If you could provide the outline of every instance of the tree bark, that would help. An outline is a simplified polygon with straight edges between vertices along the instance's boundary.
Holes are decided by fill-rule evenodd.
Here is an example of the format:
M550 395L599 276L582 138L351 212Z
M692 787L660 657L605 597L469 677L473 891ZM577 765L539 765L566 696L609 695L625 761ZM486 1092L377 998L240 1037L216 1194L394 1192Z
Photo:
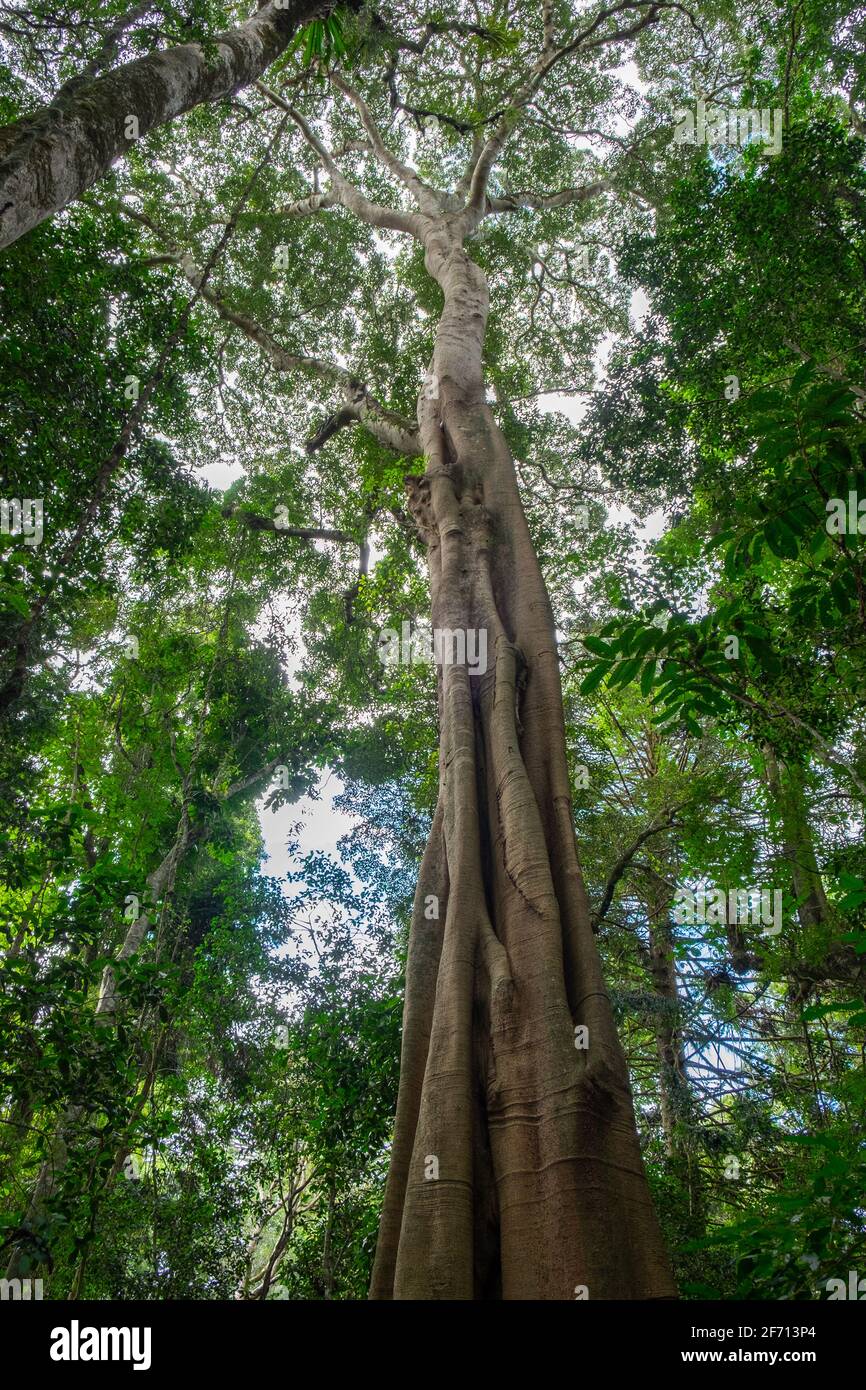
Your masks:
M672 896L669 877L663 877L648 866L644 866L646 881L644 900L647 912L648 938L647 964L659 1009L655 1016L655 1038L659 1069L659 1095L663 1135L671 1170L678 1178L688 1202L687 1228L690 1239L703 1239L706 1234L706 1195L693 1132L689 1126L694 1124L696 1111L695 1098L688 1076L674 948L675 928L672 922Z
M0 130L0 250L76 199L108 170L132 145L127 118L137 117L139 138L200 104L215 102L256 81L286 47L299 27L331 7L322 0L284 0L282 7L269 2L244 24L213 39L212 47L191 43L152 53L90 81L70 83L59 92L52 103Z
M798 915L801 925L807 929L826 921L828 906L815 850L805 802L802 770L793 763L782 762L768 743L763 750L766 781L770 797L770 811L772 827L780 844L781 854L791 873L791 880L798 903Z
M551 607L523 513L512 457L486 402L481 359L488 307L487 284L447 218L423 219L427 269L445 294L431 368L435 389L421 394L418 420L428 466L422 479L410 479L410 505L427 544L434 629L487 631L488 669L477 676L457 662L440 666L440 797L418 883L408 955L400 1090L392 1156L371 1291L375 1299L633 1299L677 1296L642 1166L627 1070L602 975L574 838L555 627ZM438 899L439 920L429 920L430 897ZM578 1046L577 1025L588 1031L588 1047Z
M667 1153L672 1159L682 1146L682 1123L689 1110L691 1097L687 1077L685 1051L680 1018L680 1002L677 985L674 951L674 936L670 916L670 894L662 884L648 889L646 901L649 936L649 953L648 966L655 994L662 1007L656 1017L655 1037L659 1068L659 1090L662 1125Z

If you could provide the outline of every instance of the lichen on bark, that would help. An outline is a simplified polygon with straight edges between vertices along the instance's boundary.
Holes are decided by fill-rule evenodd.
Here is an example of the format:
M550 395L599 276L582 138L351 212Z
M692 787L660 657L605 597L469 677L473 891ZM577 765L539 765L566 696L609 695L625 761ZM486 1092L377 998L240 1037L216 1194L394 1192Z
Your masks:
M268 4L235 30L215 37L210 44L190 43L159 51L121 66L89 82L67 84L54 102L0 130L0 249L76 199L128 151L135 140L202 103L217 101L257 80L286 47L298 28L329 7L320 0L289 0L285 5ZM129 117L137 120L137 134L130 136Z

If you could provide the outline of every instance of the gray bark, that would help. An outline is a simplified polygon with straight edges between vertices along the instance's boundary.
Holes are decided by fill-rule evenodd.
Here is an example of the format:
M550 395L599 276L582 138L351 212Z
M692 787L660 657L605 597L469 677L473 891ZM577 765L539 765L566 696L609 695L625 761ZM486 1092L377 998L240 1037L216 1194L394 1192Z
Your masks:
M284 9L273 0L249 20L215 39L209 53L199 42L180 45L128 63L95 80L68 84L50 104L0 130L0 248L7 246L49 216L73 202L127 152L133 142L128 136L127 117L137 117L139 138L200 104L217 101L256 81L286 48L298 28L329 8L326 0L283 0Z

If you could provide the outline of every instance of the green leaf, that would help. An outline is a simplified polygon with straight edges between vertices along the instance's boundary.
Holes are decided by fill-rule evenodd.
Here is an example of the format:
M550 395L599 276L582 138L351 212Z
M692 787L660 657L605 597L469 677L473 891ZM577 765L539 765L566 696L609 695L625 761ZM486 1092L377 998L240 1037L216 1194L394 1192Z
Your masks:
M586 695L591 693L598 687L608 674L611 668L609 664L601 663L592 668L581 684L580 689L581 694Z
M592 635L587 635L582 638L583 646L594 655L610 659L612 659L613 651L611 647L596 636Z
M817 370L816 364L812 359L808 359L798 368L791 380L790 387L790 391L792 395L796 394L805 384L814 378Z
M799 549L796 536L786 520L777 517L773 519L763 531L768 545L771 550L778 558L789 559L796 559Z
M632 681L637 674L642 664L641 657L633 657L622 661L614 670L609 682L610 688L618 688L626 685Z

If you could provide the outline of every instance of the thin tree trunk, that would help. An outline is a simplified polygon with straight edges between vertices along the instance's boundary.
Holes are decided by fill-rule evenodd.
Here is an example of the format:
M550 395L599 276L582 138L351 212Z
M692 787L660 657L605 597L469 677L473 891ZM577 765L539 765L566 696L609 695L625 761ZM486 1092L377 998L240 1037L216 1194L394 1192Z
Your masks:
M695 1113L694 1094L688 1078L674 948L676 932L671 919L672 901L670 882L645 865L648 870L645 894L649 938L648 967L659 1009L655 1016L655 1038L659 1069L659 1098L665 1146L672 1170L679 1180L688 1201L688 1231L692 1240L706 1236L706 1195L690 1125Z
M796 764L782 762L768 743L763 750L766 781L770 796L771 823L779 841L783 859L790 869L792 883L798 902L798 917L803 928L814 927L826 920L828 907L806 811L802 771Z
M807 951L799 950L788 973L804 991L828 981L838 982L866 999L866 959L847 944L838 940L839 922L834 920L825 892L816 853L805 793L803 770L798 764L781 760L770 744L763 744L764 777L768 792L770 825L782 862L790 872L790 883L797 900L797 914ZM823 948L819 960L813 956L816 943Z
M513 462L485 399L481 355L488 308L486 279L445 222L431 220L425 229L426 265L445 294L432 365L439 398L419 402L419 422L428 465L423 479L410 480L412 510L427 543L434 629L487 631L487 673L470 676L466 664L445 664L440 671L440 800L418 883L407 967L402 1066L396 1130L370 1296L403 1299L562 1299L667 1298L677 1296L641 1162L627 1070L605 989L574 840L555 627L520 501ZM439 920L429 920L429 897L438 898ZM588 1047L576 1046L578 1025L587 1030Z
M331 1173L328 1182L328 1194L325 1231L324 1235L322 1263L323 1297L327 1302L333 1299L334 1280L332 1246L333 1246L333 1229L335 1214L336 1186L336 1177Z
M283 4L269 3L236 29L215 37L207 49L199 43L179 45L130 62L94 80L68 83L50 104L0 130L0 250L51 215L78 198L130 149L135 140L200 104L215 102L254 82L285 49L298 28L330 8L326 0L283 0ZM131 139L129 117L135 117L137 124Z
M655 898L648 893L647 911L649 930L649 969L655 995L661 1006L655 1021L655 1038L659 1067L659 1088L662 1125L666 1149L670 1157L674 1157L682 1146L682 1123L688 1112L691 1097L687 1078L685 1052L680 1019L680 1001L677 986L669 896Z

